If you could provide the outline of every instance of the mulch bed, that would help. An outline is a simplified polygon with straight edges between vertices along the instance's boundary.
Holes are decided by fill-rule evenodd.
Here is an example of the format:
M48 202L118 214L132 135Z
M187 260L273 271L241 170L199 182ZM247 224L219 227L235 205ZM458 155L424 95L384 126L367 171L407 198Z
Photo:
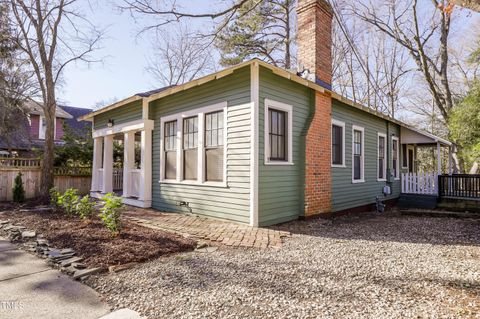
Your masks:
M112 237L111 233L107 230L97 216L88 221L83 221L75 217L68 217L62 212L35 211L23 212L9 210L0 215L1 220L8 219L13 223L27 228L45 236L54 248L73 248L79 256L84 257L84 262L91 267L105 267L135 262L143 262L154 259L163 255L193 250L195 246L195 241L177 235L157 230L153 230L124 221L122 230L118 236ZM0 205L0 210L11 208L5 205Z

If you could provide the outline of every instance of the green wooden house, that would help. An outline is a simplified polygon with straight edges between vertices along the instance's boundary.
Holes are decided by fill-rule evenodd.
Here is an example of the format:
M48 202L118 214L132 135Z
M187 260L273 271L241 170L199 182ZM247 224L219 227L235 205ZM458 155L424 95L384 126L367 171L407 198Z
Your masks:
M435 177L441 168L429 174L417 172L416 149L421 146L450 147L450 142L417 129L338 95L331 90L331 50L330 39L332 15L329 5L323 0L298 1L298 60L302 72L291 72L255 59L184 84L138 94L82 117L93 123L94 152L91 195L97 197L104 193L114 191L122 194L125 203L141 207L151 207L160 211L185 212L258 226L270 225L310 216L370 209L378 197L384 200L396 200L402 192L435 192ZM123 147L123 167L117 167L113 159L113 140L121 140Z

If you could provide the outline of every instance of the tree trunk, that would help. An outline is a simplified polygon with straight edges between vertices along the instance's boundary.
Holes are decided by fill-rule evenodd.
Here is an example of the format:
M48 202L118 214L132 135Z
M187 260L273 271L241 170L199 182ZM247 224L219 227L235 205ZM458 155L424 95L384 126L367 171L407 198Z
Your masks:
M46 126L44 150L43 156L41 177L40 196L44 198L48 198L50 189L54 186L54 174L53 170L54 160L54 148L56 112L55 85L52 76L47 72L46 81L46 96L44 96L44 113L46 121Z

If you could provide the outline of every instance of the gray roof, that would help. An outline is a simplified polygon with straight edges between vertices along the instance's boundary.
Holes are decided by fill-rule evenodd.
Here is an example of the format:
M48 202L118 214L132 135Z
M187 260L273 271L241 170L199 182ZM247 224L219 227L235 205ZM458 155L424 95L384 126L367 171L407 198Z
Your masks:
M136 95L142 97L148 97L154 94L160 93L161 92L174 86L176 85L170 85L172 86L167 86L160 88L144 92L141 92L134 95Z
M90 122L82 121L78 121L79 117L89 113L92 112L92 109L86 108L82 108L69 106L65 106L61 105L62 106L58 106L73 117L70 119L66 119L65 122L67 125L75 131L81 133L86 127L90 127Z

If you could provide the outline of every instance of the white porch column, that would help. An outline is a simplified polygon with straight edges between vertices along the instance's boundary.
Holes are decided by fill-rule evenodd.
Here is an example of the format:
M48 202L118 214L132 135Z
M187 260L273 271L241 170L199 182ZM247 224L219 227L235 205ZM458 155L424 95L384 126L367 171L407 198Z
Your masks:
M439 176L442 172L441 167L441 147L439 142L437 142L437 173Z
M104 150L103 173L103 182L102 193L108 193L113 191L113 135L106 135L104 138Z
M152 197L152 152L152 129L146 129L141 131L141 167L140 186L139 199L145 201L148 207Z
M102 164L102 151L103 137L96 137L98 138L94 138L93 149L93 157L92 170L91 191L97 192L95 191L100 191L99 182L98 184L99 178L104 178L99 176L99 169L101 168Z
M133 169L135 161L135 131L130 131L125 133L124 134L124 161L123 166L124 164L123 173L123 197L129 197L131 192L131 169Z

